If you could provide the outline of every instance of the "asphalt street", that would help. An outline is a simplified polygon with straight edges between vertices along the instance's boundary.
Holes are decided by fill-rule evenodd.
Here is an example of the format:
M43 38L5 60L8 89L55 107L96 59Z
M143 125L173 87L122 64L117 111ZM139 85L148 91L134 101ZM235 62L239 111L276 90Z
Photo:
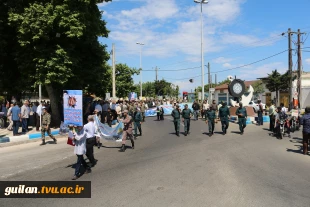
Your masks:
M92 181L92 199L14 199L10 198L0 199L0 206L21 206L25 207L44 206L72 206L76 207L97 206L131 206L135 207L170 206L232 206L259 207L263 206L282 207L310 207L310 157L301 154L301 132L295 132L291 138L285 137L282 141L270 136L266 126L248 125L243 136L239 134L237 124L231 123L226 136L220 135L220 122L216 126L216 134L211 137L207 136L207 125L202 121L191 121L191 134L187 136L182 135L178 137L174 135L174 127L168 116L164 121L154 121L156 118L148 118L143 125L143 136L137 138L135 150L129 148L123 153L118 151L122 144L116 143L104 143L104 147L100 149L95 148L95 157L99 163L92 169L92 173L83 175L79 180L84 181ZM72 166L76 161L76 157L73 153L73 147L66 144L66 138L59 138L58 145L50 144L43 146L39 146L39 142L0 148L0 180L19 181L70 181L74 173Z

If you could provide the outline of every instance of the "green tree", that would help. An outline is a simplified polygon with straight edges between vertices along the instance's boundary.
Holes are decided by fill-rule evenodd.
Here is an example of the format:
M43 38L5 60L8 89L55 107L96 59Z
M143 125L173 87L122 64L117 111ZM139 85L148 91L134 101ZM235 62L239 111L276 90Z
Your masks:
M222 81L217 84L218 86L221 85L226 84L230 84L231 81L227 78L228 79L226 79Z
M260 94L261 94L265 92L264 88L263 83L260 79L259 81L256 81L253 85L254 93L253 93L256 99L259 95Z
M278 93L280 91L287 90L289 87L289 83L290 77L288 73L288 72L282 75L276 70L275 70L270 74L268 74L268 77L266 81L266 87L269 91L274 92L276 92L276 98L277 102L279 100Z
M86 89L90 91L102 91L105 86L99 87L107 68L103 67L110 56L105 50L106 46L99 43L98 36L107 37L108 33L105 21L101 19L101 14L96 4L97 0L82 0L78 1L74 0L31 0L23 4L23 9L11 9L9 12L9 24L17 30L17 40L21 50L16 51L16 59L21 76L26 78L35 85L42 84L46 88L48 95L51 101L52 115L54 123L59 123L58 102L61 95L62 89L68 87L76 89Z
M116 77L116 96L119 97L127 97L130 92L134 92L136 88L134 84L133 75L138 74L139 74L139 70L132 68L131 68L125 64L124 64L118 63L120 64L116 64L116 69L115 73ZM140 94L140 84L139 87L139 93L137 94ZM111 82L110 87L112 84Z

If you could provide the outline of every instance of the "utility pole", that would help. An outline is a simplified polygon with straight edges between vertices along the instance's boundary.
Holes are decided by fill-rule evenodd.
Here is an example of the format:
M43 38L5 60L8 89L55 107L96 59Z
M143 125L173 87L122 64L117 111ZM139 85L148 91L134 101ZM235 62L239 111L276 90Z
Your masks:
M215 85L217 85L217 74L215 74Z
M288 30L288 49L289 47L288 54L288 65L290 78L289 93L289 107L290 109L294 108L291 106L293 106L292 99L293 101L292 90L293 90L292 87L292 79L293 73L292 69L293 65L292 60L292 43L291 39L292 33L290 27Z
M298 51L297 55L298 59L298 98L299 108L302 108L303 107L302 102L302 92L301 90L302 86L301 88L302 76L302 66L301 49L301 35L303 34L305 34L300 32L300 30L299 28L297 33L298 39L297 41Z
M211 85L211 81L210 74L211 76L210 71L210 64L208 61L208 78L209 92L209 97L208 95L209 102L209 104L211 100L210 97L211 97L210 94L211 96L210 91Z
M112 47L112 97L114 98L116 97L116 93L115 78L115 45L113 42Z
M158 80L158 70L157 65L155 69L156 73L156 83Z
M208 61L208 84L210 89L211 80L210 77L211 74L210 73L210 64Z

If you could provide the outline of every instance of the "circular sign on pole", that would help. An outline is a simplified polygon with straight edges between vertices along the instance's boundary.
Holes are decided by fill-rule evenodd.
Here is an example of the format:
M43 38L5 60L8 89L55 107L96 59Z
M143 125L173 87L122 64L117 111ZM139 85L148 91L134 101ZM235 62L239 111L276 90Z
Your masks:
M245 84L242 80L238 79L235 79L229 84L228 89L229 93L231 96L239 98L240 97L245 93Z

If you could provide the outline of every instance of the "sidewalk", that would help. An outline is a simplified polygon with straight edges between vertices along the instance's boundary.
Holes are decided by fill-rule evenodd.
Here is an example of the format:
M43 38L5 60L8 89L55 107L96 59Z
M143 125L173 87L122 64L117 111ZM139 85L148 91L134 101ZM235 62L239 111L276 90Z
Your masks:
M6 129L0 129L0 147L4 142L5 144L10 143L26 142L25 141L40 139L41 137L41 133L40 131L36 131L35 128L30 128L29 132L23 135L15 136L13 136L13 132ZM51 132L54 136L59 135L59 128L55 129L51 129ZM47 136L49 135L45 134L46 137L49 137ZM19 130L20 133L21 129L21 127Z

